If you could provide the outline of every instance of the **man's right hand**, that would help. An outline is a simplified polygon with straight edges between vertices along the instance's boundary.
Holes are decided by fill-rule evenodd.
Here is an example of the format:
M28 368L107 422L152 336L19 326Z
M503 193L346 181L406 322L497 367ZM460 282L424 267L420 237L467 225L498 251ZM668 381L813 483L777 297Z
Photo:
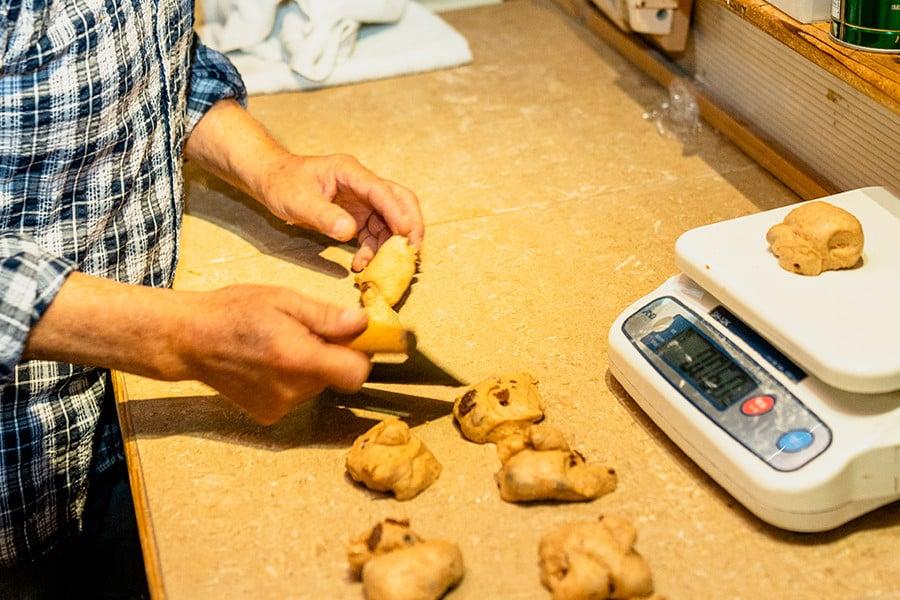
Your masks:
M298 404L315 396L328 386L349 391L360 389L372 367L368 356L343 345L367 326L363 311L325 305L283 288L240 285L209 292L184 292L127 285L73 272L45 313L30 332L23 359L46 359L115 369L163 380L197 379L211 386L262 423L273 423Z
M185 303L187 321L179 342L187 369L187 378L203 381L243 408L259 422L273 423L299 403L313 397L329 386L346 391L358 390L369 375L371 363L367 355L340 345L363 331L367 322L366 314L360 309L344 309L314 301L284 288L241 285L194 295Z

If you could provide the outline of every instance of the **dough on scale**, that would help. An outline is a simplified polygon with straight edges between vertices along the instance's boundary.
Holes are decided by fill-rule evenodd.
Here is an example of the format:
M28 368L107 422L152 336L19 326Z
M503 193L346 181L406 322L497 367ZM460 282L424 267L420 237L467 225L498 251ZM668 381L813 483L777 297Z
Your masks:
M503 463L495 477L502 499L509 502L523 502L553 500L570 501L583 501L592 500L615 490L617 483L615 470L605 466L586 463L584 457L576 451L571 450L561 433L553 427L543 425L533 425L523 434L510 436L498 443L498 453Z
M514 434L522 434L530 425L543 419L543 409L537 386L537 382L529 373L519 373L509 376L488 378L469 389L454 402L453 413L464 436L471 441L478 443L495 442Z
M636 531L628 521L620 517L608 516L593 522L579 522L567 524L542 537L539 546L541 581L551 592L553 600L594 600L615 599L620 600L646 598L653 594L652 577L647 563L633 548L636 538Z
M410 530L408 521L386 519L352 542L348 552L348 560L353 571L362 578L364 594L367 600L437 600L460 581L465 573L461 552L456 544L442 540L424 540Z
M438 479L442 468L431 452L420 439L413 435L405 422L395 419L388 419L377 424L368 431L357 438L346 456L346 469L353 479L376 491L392 491L398 500L407 500L414 497Z
M807 202L788 213L783 222L775 225L768 230L766 238L781 267L785 270L805 275L817 275L826 270L836 270L854 267L859 261L863 250L864 238L861 224L852 214L843 209L822 201Z

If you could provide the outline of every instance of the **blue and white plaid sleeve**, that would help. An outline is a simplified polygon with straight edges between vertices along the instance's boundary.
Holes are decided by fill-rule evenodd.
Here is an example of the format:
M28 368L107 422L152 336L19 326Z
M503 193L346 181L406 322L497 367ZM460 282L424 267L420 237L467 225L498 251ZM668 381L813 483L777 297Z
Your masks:
M246 107L246 88L238 71L224 55L207 47L201 43L195 33L188 91L186 128L185 135L188 135L210 107L217 101L228 98L234 98L242 105Z
M29 332L42 316L56 296L69 274L75 269L75 264L70 261L47 252L27 236L16 234L0 234L0 381L9 381L22 356Z

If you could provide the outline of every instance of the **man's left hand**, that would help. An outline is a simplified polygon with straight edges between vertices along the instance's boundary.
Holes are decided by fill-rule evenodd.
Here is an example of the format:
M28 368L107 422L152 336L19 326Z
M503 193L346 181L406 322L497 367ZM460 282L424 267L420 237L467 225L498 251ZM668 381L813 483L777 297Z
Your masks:
M401 185L379 177L348 155L313 156L309 157L286 154L265 170L265 179L259 184L261 200L274 215L289 223L307 227L342 242L358 237L359 247L353 259L352 268L358 271L366 266L380 246L392 235L405 235L413 246L420 247L424 232L423 221L416 194Z

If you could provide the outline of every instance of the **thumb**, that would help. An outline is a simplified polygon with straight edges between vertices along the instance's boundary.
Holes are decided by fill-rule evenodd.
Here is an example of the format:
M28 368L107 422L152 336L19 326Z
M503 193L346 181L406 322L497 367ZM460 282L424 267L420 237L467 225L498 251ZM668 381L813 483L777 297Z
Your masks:
M315 200L310 204L309 219L312 226L319 232L339 241L344 242L351 240L356 235L357 229L355 220L348 212L333 203L321 200Z
M329 304L319 302L306 298L300 297L282 307L286 312L301 322L312 332L327 340L336 340L345 339L360 333L365 329L368 321L367 315L363 310L356 308L344 308Z

